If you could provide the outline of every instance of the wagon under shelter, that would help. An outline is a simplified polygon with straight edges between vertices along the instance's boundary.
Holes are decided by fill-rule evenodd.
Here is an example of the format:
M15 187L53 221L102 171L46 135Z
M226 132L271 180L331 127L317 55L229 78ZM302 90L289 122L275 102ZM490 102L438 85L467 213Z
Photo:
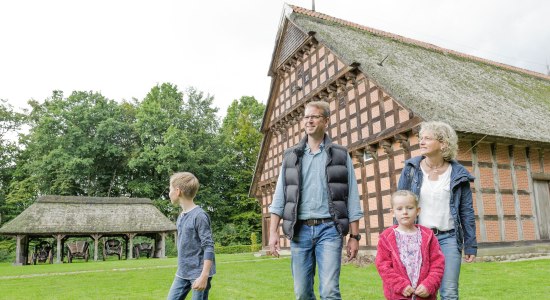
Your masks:
M133 258L133 239L137 236L143 236L154 240L153 258L165 258L165 242L167 234L176 232L176 226L154 206L151 200L146 198L64 196L48 195L39 197L35 202L15 218L0 228L0 235L13 236L16 240L16 256L14 265L23 265L29 263L29 253L30 241L54 238L55 258L55 264L63 261L64 251L58 251L65 248L65 242L70 238L93 239L94 261L98 261L98 253L107 239L118 238L124 241L124 253L127 260Z

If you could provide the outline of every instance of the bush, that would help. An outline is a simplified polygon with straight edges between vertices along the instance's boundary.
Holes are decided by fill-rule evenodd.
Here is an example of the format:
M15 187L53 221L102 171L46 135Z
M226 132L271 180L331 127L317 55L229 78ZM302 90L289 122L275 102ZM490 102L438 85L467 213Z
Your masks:
M169 234L165 240L165 255L168 257L177 257L178 253L176 244L174 240L174 236L173 234Z
M215 248L215 253L218 254L230 254L245 253L254 252L251 245L238 245L224 246L220 246L216 245Z
M261 250L261 244L258 244L258 239L256 233L251 233L250 237L251 243L251 250L252 252L256 252L260 250Z
M0 240L0 262L11 262L15 261L15 250L16 246L14 240L12 239L8 239L4 240Z

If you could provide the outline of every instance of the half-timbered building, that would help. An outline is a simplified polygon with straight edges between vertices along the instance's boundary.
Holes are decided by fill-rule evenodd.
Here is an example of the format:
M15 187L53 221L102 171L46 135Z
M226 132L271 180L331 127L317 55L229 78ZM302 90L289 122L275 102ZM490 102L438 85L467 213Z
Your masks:
M328 133L335 142L347 147L353 159L364 215L360 222L361 250L375 250L379 234L393 222L390 212L390 195L395 190L405 160L419 154L417 133L420 122L438 120L449 123L459 133L459 153L457 158L476 178L472 185L479 249L499 249L494 253L517 246L527 252L550 251L550 76L483 59L356 24L295 6L286 6L281 20L268 73L272 81L261 130L264 135L249 195L257 198L262 208L263 247L267 247L270 215L268 211L281 165L283 151L297 143L303 135L301 120L306 102L317 100L328 101L331 111ZM288 247L290 242L281 237L281 246Z

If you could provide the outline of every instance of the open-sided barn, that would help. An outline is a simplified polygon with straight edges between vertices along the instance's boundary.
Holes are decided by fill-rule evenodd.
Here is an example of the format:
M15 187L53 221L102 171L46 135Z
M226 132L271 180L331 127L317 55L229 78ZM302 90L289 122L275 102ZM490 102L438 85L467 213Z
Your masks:
M56 262L62 262L62 251L57 250L65 248L64 244L67 239L72 237L91 238L94 242L94 260L98 260L100 238L121 237L125 242L125 253L127 258L132 258L133 238L137 236L144 236L154 240L154 250L153 257L165 258L165 245L166 235L176 231L176 226L154 206L150 199L145 198L58 196L40 196L34 203L15 218L5 224L0 230L0 235L14 236L16 240L16 265L28 264L29 258L29 241L52 238L56 241Z

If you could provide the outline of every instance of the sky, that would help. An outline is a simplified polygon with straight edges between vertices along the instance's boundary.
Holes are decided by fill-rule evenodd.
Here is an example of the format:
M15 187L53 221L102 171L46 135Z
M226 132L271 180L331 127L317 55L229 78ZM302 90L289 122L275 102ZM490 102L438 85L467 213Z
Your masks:
M62 90L67 97L74 91L95 91L110 99L118 101L144 98L153 86L167 82L177 85L181 91L193 87L214 97L214 106L218 107L220 116L224 115L229 104L242 96L253 96L262 103L267 103L271 79L267 75L283 10L285 3L312 9L312 0L281 1L277 0L188 1L182 0L19 0L15 1L0 1L0 99L6 100L17 109L28 108L27 101L31 99L41 102L51 96L53 90ZM541 73L547 73L550 62L550 0L463 0L459 1L443 0L315 0L316 11L363 25L472 55Z

